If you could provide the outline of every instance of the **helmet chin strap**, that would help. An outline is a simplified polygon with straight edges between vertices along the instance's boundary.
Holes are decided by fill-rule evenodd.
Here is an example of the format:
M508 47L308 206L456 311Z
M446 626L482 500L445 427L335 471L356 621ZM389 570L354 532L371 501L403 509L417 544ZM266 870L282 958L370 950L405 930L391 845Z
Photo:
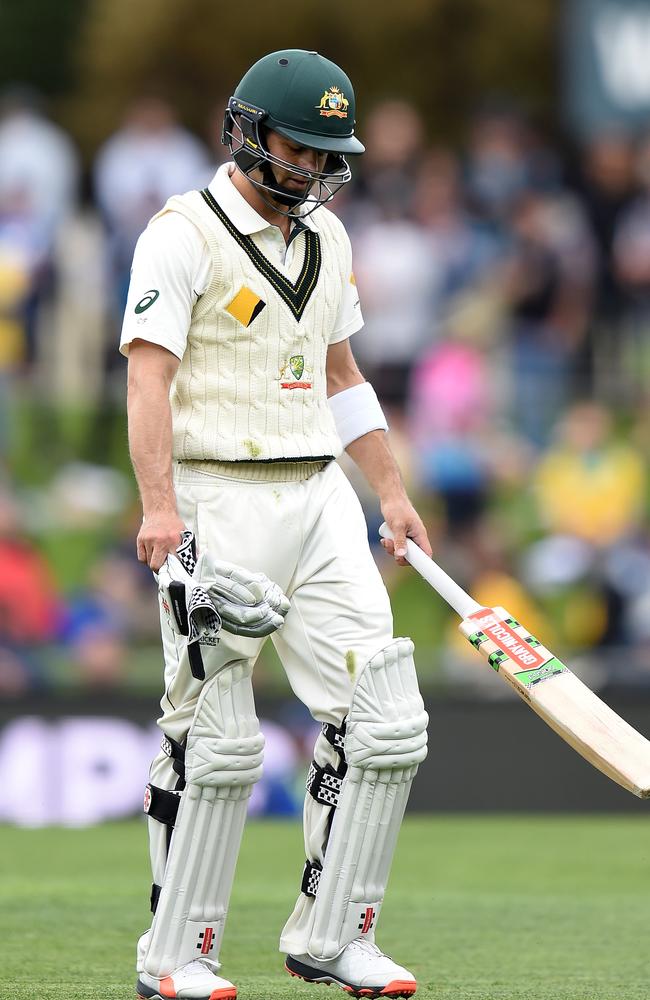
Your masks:
M299 194L281 186L278 182L271 165L266 160L261 166L262 178L265 186L269 191L274 200L289 208L297 208L306 200L311 184L303 193Z

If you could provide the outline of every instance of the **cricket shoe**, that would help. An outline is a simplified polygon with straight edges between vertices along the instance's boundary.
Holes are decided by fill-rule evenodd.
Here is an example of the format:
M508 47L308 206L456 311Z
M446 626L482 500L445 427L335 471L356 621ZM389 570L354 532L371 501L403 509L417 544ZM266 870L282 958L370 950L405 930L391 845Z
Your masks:
M214 970L218 969L219 965L207 959L197 959L174 971L171 975L161 978L156 978L141 970L136 987L138 1000L236 1000L237 988L227 980L216 975Z
M383 954L375 944L362 937L351 942L336 959L327 961L315 960L309 955L287 956L285 969L293 976L311 983L335 984L354 997L385 998L412 997L418 985L412 974Z

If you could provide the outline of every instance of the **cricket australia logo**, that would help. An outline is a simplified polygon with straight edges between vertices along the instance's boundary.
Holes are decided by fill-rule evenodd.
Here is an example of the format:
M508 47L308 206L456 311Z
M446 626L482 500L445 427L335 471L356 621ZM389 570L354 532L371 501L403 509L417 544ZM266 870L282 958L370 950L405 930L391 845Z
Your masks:
M347 110L349 103L337 86L332 86L324 92L319 105L315 106L320 112L321 116L329 117L334 116L341 118L345 118L349 115Z
M312 371L305 366L305 360L303 355L296 355L289 358L287 363L280 372L280 385L282 389L312 389Z

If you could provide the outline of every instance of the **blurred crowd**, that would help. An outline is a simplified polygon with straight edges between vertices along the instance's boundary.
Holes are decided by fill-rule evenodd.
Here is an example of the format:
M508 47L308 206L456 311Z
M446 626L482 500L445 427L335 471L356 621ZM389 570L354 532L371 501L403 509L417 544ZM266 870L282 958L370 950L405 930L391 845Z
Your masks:
M551 140L514 106L501 100L477 109L457 150L432 141L416 108L398 99L378 103L359 129L368 153L353 165L354 179L332 205L350 230L365 322L353 345L359 364L382 398L407 484L425 514L439 559L481 602L504 605L547 642L578 658L597 679L636 684L650 683L650 535L647 462L650 428L650 137L609 129L578 145ZM136 563L133 548L138 507L128 475L110 469L99 426L123 413L125 368L116 346L137 235L170 195L207 184L223 154L215 127L207 140L189 133L163 98L145 95L128 107L122 124L84 167L71 137L48 117L39 96L17 86L0 98L0 692L15 693L52 682L46 665L53 649L74 681L101 687L125 682L133 649L157 643L155 597L148 572ZM90 427L91 455L57 470L57 479L26 490L14 466L16 399L63 410L82 410ZM462 652L446 622L428 616L423 598L424 660L429 656L432 675L450 684ZM80 524L73 508L88 493L81 521L102 540L73 580L59 571ZM376 504L358 483L374 539L379 516ZM396 596L405 583L386 559L381 565ZM98 502L93 490L106 491L107 505Z

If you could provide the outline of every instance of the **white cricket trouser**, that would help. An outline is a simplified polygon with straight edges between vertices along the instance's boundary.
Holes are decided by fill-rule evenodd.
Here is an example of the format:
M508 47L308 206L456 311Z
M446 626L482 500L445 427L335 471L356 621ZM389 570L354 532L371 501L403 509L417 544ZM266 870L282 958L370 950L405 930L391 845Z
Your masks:
M339 466L334 461L307 478L309 466L255 464L232 467L210 462L178 463L174 476L179 513L188 528L195 532L199 550L206 549L215 557L264 573L281 587L292 603L283 628L271 637L292 688L316 720L339 726L348 713L356 672L393 639L393 621L387 592L368 546L366 524L358 498ZM202 683L191 676L185 640L176 636L161 617L165 670L165 690L159 727L169 736L181 743L190 727ZM218 646L201 646L206 678L244 659L254 664L265 640L234 636L222 630ZM305 811L305 850L310 857L319 857L324 852L330 811L310 800ZM150 820L150 841L154 883L162 884L167 845L164 828ZM161 752L152 765L151 780L158 786L173 789L178 776L172 771L170 758ZM313 901L302 896L291 919L291 941L306 939L308 911ZM302 859L296 859L296 878L299 882Z
M262 571L282 588L292 603L282 630L271 637L293 690L316 720L340 724L350 707L354 667L360 668L392 639L392 617L388 596L368 545L366 524L357 496L339 466L333 462L303 481L253 481L240 478L241 466L236 479L199 471L200 465L179 465L174 473L179 515L196 536L198 549L207 549L214 558L234 562L252 571ZM166 687L159 724L165 733L180 742L188 731L202 683L191 676L184 640L162 623ZM255 661L265 640L240 637L221 631L219 645L201 647L207 677L237 659ZM290 475L295 466L263 466L260 475Z

